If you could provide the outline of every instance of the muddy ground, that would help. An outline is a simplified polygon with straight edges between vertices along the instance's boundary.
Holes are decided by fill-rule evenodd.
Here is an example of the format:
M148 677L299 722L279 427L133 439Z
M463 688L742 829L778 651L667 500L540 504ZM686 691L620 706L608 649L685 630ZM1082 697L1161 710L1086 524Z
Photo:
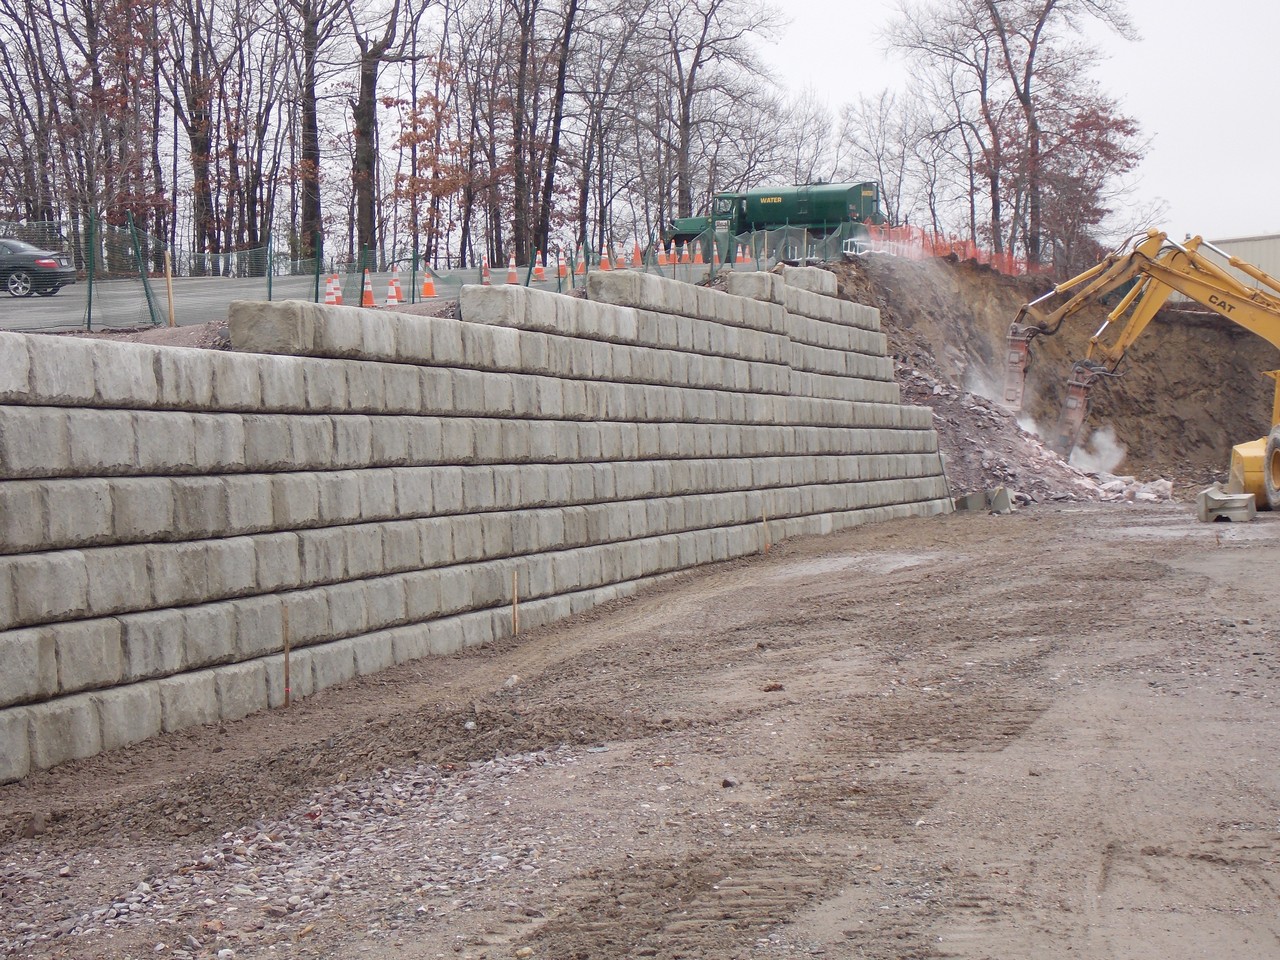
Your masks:
M28 957L599 958L1280 956L1280 713L1277 709L1280 516L1240 525L1198 525L1185 505L1088 504L1033 507L1010 516L963 515L896 522L778 546L769 555L693 572L654 591L502 646L404 666L269 714L165 738L52 770L0 790L0 951Z

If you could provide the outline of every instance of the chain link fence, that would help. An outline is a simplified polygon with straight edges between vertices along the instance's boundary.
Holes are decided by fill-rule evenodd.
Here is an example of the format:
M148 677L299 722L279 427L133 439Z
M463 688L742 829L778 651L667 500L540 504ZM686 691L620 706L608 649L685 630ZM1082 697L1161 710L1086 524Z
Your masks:
M274 252L271 242L253 248L217 253L176 250L132 225L102 225L89 220L33 223L0 222L0 239L18 240L53 254L75 269L75 281L53 291L38 288L20 296L6 295L8 273L19 268L12 259L0 259L0 329L25 330L95 329L198 324L225 320L232 300L297 300L363 305L412 304L435 298L454 298L463 284L514 283L567 292L585 285L587 274L602 269L637 269L686 282L703 283L724 270L767 270L779 261L817 263L854 255L889 254L917 259L951 254L979 259L1007 272L1026 272L1025 263L986 256L974 246L909 228L882 228L847 222L827 231L792 227L736 235L710 232L666 244L654 238L604 250L562 248L538 264L497 264L468 269L432 270L411 251L393 255L390 263L381 263L371 250L349 259L300 258ZM323 249L323 237L316 237L316 249Z

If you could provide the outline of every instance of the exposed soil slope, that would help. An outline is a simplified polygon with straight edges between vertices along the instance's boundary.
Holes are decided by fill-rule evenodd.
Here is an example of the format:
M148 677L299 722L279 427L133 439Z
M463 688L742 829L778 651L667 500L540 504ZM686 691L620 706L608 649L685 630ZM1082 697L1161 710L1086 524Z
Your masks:
M1280 351L1243 329L1196 310L1166 308L1130 351L1125 376L1094 387L1089 427L1110 426L1127 454L1112 470L1153 478L1163 476L1197 482L1225 472L1232 444L1264 435L1268 428L1274 384L1260 372L1280 368ZM976 263L940 259L921 262L874 256L833 266L845 295L880 307L892 350L902 361L986 397L1000 398L1006 333L1021 304L1046 293L1053 281L1035 277L1006 277ZM1106 316L1103 309L1089 309L1068 323L1056 337L1040 337L1035 343L1035 359L1028 374L1027 415L1037 423L1055 423L1071 361L1083 357L1089 339Z

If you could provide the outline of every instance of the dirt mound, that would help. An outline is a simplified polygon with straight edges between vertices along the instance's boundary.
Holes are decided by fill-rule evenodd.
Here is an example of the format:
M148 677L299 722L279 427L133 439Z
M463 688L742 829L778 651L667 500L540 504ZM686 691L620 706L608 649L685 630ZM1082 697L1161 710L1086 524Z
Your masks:
M1085 468L1172 479L1188 489L1225 477L1231 445L1266 434L1273 386L1259 371L1280 368L1280 351L1242 329L1195 310L1166 308L1131 350L1121 378L1104 382L1092 392L1088 449L1075 457ZM955 393L964 405L991 406L965 394L996 400L1002 392L1005 334L1020 305L1047 292L1053 281L1040 277L1006 277L980 264L941 258L922 262L874 256L832 266L845 296L879 307L892 354L907 373L903 380L909 400L923 401L909 371L921 373L935 400L923 399L937 409L944 450L953 460L969 448L992 446L987 438L969 434L990 417L956 418L948 408ZM1088 340L1106 318L1104 308L1082 310L1057 336L1037 339L1028 379L1024 426L1056 422L1071 362L1084 356ZM1034 444L1021 470L1038 470ZM941 392L928 383L928 377L942 385ZM999 480L999 472L988 472L988 480Z

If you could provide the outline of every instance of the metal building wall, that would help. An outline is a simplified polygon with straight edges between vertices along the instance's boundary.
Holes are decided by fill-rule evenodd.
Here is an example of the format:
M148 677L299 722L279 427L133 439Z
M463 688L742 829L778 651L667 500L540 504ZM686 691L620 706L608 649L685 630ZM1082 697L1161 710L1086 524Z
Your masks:
M1280 234L1233 238L1210 241L1216 246L1236 257L1252 264L1274 277L1280 278ZM1237 271L1231 271L1243 282L1250 286L1257 286L1256 281Z

